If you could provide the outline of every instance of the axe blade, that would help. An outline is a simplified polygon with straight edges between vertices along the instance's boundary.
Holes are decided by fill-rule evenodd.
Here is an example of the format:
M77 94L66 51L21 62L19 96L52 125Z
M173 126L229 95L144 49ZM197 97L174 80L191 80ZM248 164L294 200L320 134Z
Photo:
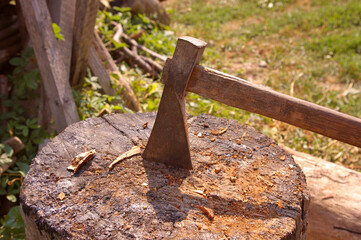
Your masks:
M178 40L174 55L172 59L167 61L168 66L163 69L167 69L167 73L163 73L162 78L168 78L160 80L165 83L165 85L155 122L150 136L142 157L147 160L159 162L188 169L192 169L188 136L185 113L185 104L184 100L188 83L195 66L198 65L206 45L204 41L190 37L181 37Z

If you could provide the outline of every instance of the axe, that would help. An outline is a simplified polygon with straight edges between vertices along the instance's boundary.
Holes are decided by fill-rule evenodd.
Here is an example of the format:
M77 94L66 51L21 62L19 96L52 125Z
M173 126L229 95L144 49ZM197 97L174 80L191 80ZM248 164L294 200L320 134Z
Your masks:
M361 119L309 102L277 92L230 75L198 65L206 45L203 41L190 37L180 37L172 59L168 58L165 64L161 81L165 85L155 122L150 136L142 157L147 160L159 162L188 169L192 169L188 136L185 113L185 103L184 99L187 91L193 92L201 96L221 102L231 106L262 115L344 142L361 148Z

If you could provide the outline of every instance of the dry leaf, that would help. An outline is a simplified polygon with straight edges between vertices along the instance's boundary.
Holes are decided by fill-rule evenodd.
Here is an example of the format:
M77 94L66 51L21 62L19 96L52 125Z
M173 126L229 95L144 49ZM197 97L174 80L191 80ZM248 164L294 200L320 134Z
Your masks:
M66 193L62 192L57 196L59 198L57 199L63 200L65 198L65 194Z
M198 209L202 211L202 213L203 213L211 220L215 219L214 218L214 215L213 210L202 206L196 206Z
M90 151L84 152L78 155L72 159L72 165L68 166L67 169L68 170L72 171L75 173L77 172L81 165L82 165L88 162L94 156L96 152L95 149L93 149Z
M133 157L133 156L141 154L141 147L139 146L134 146L128 151L118 156L108 167L109 171L110 170L114 167L114 165L123 160L129 158Z

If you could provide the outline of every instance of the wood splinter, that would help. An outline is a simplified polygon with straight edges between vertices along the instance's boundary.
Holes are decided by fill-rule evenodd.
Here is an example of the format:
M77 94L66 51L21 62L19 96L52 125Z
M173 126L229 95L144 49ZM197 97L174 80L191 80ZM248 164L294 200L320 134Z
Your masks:
M72 165L68 166L67 169L67 170L75 172L74 173L74 174L78 171L81 166L86 163L90 160L92 159L96 152L95 149L92 149L92 150L79 154L72 159Z
M141 146L134 146L128 151L118 156L108 167L109 171L110 170L114 167L114 165L121 161L134 156L141 154Z

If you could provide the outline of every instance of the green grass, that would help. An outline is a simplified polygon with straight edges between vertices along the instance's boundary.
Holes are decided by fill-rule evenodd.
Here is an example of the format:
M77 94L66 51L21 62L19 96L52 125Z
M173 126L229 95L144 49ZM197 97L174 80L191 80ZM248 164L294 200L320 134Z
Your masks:
M171 28L175 30L177 36L188 35L202 39L209 43L203 57L202 64L270 87L275 90L331 108L361 118L361 38L360 34L361 18L361 1L351 0L328 1L324 0L304 1L272 1L268 0L260 1L237 0L229 1L195 0L187 1L170 1L167 5L172 15L173 22ZM280 142L301 151L307 152L331 161L337 161L350 166L361 166L361 150L343 143L251 113L229 107L210 100L201 98L194 94L189 94L187 107L189 112L195 115L206 112L216 115L235 119L253 126ZM260 61L267 61L267 68L259 67Z

